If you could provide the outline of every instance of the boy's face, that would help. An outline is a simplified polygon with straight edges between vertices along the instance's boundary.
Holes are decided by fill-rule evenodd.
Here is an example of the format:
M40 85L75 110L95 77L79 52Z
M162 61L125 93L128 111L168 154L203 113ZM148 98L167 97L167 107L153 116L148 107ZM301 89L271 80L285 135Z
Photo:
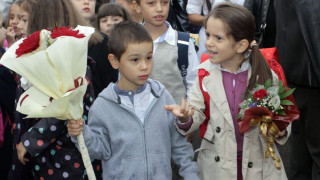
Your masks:
M123 90L130 90L136 92L138 88L142 86L146 82L150 75L152 70L153 42L143 42L139 43L128 43L126 50L122 55L119 62L114 56L111 59L109 54L109 60L113 68L119 69L120 75L120 79L118 83L119 88Z
M17 26L19 29L21 33L22 37L26 37L27 36L27 32L28 24L29 13L21 8L20 13L21 20L20 21L18 25Z
M146 26L147 24L155 26L163 26L168 16L170 0L141 0L140 2L140 6L139 6L144 19Z

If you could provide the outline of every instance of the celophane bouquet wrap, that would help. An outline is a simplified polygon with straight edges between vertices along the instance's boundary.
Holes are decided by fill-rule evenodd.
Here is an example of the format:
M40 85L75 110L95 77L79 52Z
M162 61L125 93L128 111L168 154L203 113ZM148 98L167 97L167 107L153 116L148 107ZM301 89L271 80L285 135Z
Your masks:
M265 154L265 158L268 158L270 154L272 159L276 161L275 166L280 171L279 163L280 165L280 159L274 156L275 153L271 145L275 141L273 137L277 135L281 131L285 130L289 123L295 120L299 119L299 112L295 104L292 94L294 90L284 86L281 80L278 85L273 86L271 80L267 80L264 85L257 84L253 90L249 92L248 97L240 105L240 110L239 114L237 118L242 122L240 128L240 132L244 133L251 129L254 125L259 125L260 133L268 140L267 149Z
M89 27L79 26L74 29L67 27L57 27L51 30L47 29L35 32L26 38L18 41L5 53L0 62L2 64L13 71L17 73L27 80L29 84L28 88L21 96L17 105L17 111L27 115L27 118L39 118L52 117L63 120L73 119L80 120L83 114L83 97L86 91L87 83L85 76L87 68L87 56L88 42L95 29ZM79 147L89 179L95 179L90 159L84 141L82 134L78 136Z

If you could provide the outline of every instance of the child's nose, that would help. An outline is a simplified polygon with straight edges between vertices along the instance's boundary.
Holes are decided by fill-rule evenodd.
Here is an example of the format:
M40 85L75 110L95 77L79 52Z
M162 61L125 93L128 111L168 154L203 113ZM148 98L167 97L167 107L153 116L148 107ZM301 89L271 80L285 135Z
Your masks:
M158 11L162 11L163 9L162 5L160 4L162 3L157 3L156 6L156 10Z

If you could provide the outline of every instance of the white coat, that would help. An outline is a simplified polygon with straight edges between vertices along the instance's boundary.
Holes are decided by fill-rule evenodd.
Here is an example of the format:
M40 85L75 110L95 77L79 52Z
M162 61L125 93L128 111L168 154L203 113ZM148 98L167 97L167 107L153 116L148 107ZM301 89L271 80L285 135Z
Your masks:
M222 72L215 66L211 66L211 61L206 61L198 66L198 69L204 69L211 74L203 78L202 85L207 90L210 97L210 119L207 126L207 130L205 134L200 147L197 151L199 152L197 161L200 169L200 178L203 180L237 180L237 145L233 121L226 96L222 79ZM281 170L277 170L274 165L272 158L265 158L265 153L267 149L267 141L265 137L259 133L259 129L257 125L244 134L242 162L242 170L243 180L288 180L281 160L280 166L282 167ZM178 128L179 132L184 135L194 131L199 128L199 127L205 119L203 111L205 108L203 96L199 86L199 78L197 78L192 89L191 88L189 104L195 107L195 112L193 116L193 123L191 127L187 132ZM278 144L284 144L290 134L291 126L288 126L287 130L288 132L287 136L281 138L276 140ZM275 144L272 145L275 152L275 156L281 159ZM278 79L275 73L273 72L274 84L278 83ZM248 79L251 77L251 68L249 68Z

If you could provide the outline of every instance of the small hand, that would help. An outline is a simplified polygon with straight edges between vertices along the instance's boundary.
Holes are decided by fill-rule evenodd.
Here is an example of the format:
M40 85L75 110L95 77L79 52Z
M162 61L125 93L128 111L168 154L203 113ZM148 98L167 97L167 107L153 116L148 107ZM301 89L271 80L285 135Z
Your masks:
M6 38L6 29L2 27L0 29L0 46L3 46L4 44L4 42Z
M282 130L284 131L280 131L277 135L273 135L268 132L268 135L271 136L276 139L277 138L281 138L287 134L286 130Z
M29 159L24 156L27 154L27 150L26 149L22 143L23 142L20 142L17 147L17 153L19 161L24 165L27 163L25 162L29 162Z
M15 36L16 34L13 28L14 27L8 27L6 31L6 38L8 42L8 47L11 47L12 43L13 45L15 41Z
M194 114L194 108L189 109L189 105L185 98L183 98L181 104L181 106L174 104L176 105L165 105L165 109L172 112L180 121L184 123L188 122L189 118Z
M67 125L68 131L71 136L76 136L80 135L82 131L83 119L79 119L81 120L68 120L68 124Z

